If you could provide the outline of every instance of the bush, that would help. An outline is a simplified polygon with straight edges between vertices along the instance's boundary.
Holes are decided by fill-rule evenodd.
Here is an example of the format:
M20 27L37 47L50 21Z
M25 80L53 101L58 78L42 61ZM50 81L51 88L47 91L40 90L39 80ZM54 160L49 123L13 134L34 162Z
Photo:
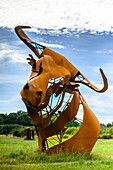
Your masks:
M0 125L0 134L3 135L13 134L13 135L18 136L16 135L15 135L17 132L15 131L19 131L22 137L25 136L26 136L26 126L15 124L9 124L11 125L5 124L7 125Z
M14 130L13 136L21 137L21 135L20 131L16 130L15 132Z
M65 134L67 134L74 135L79 129L79 127L70 127L66 130Z
M112 137L112 135L108 133L109 134L105 133L100 135L100 139L111 139Z
M71 136L68 134L64 134L63 138L69 138Z
M100 138L103 139L108 139L113 138L113 127L103 127L105 128L101 129Z
M13 134L11 135L21 137L19 136L23 137L26 136L26 130L27 126L20 125L16 124L9 124L11 125L6 124L4 125L0 125L0 135L4 135ZM35 127L33 126L31 126L34 131L35 135L36 134ZM18 132L20 133L17 133Z
M26 135L26 128L20 130L22 131L19 133L21 133L21 137L27 136Z
M13 136L22 137L26 136L26 128L21 128L17 130L16 129L13 133Z
M6 124L7 125L0 125L0 134L6 134L4 135L10 134L11 130L19 126L20 125L16 125L14 124L10 125Z
M81 123L76 122L78 121L73 121L70 125L70 121L67 125L64 126L67 127L69 126L70 127L80 127L81 125Z

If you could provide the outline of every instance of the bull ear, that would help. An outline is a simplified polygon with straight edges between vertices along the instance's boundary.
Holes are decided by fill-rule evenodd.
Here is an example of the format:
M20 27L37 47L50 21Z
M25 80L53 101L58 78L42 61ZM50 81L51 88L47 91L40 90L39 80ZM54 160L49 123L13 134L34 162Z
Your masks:
M31 54L29 54L29 58L26 59L30 62L27 63L32 66L33 67L35 67L32 69L36 69L36 61Z
M70 81L70 82L81 83L87 86L97 92L101 92L99 93L105 92L108 88L108 82L106 77L102 69L100 67L100 72L102 77L104 86L102 87L104 88L100 89L96 87L87 79L78 71L78 72L75 77L71 80ZM77 78L78 78L78 80L74 80Z

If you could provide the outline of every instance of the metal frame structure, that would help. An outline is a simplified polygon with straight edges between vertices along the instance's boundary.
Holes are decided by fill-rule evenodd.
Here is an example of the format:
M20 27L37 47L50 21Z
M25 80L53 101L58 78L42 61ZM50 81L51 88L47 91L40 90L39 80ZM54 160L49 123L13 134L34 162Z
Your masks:
M28 116L31 118L34 123L37 132L38 138L39 149L48 153L69 152L86 153L90 153L93 147L99 136L100 132L100 127L99 122L95 115L90 109L87 104L80 92L78 87L81 84L85 85L97 92L101 93L106 91L108 87L107 79L102 69L100 69L100 73L101 73L104 85L102 89L99 89L96 87L75 67L63 56L48 48L42 45L32 41L24 32L23 29L27 29L31 27L27 26L16 26L15 29L16 33L21 40L31 49L38 58L36 61L30 53L28 59L27 57L28 62L32 67L32 71L29 79L26 84L23 88L21 92L22 99L26 106L28 112ZM82 125L77 133L73 136L64 142L61 142L66 129L65 127L70 121L70 125L74 120L77 120L77 114L80 104L83 106L83 112L84 112ZM57 140L58 144L54 145L49 138L51 137L55 140ZM49 142L55 146L49 148L48 142ZM69 96L67 97L67 101L65 101L65 96ZM57 100L56 104L54 104L54 100ZM58 139L53 136L56 135Z

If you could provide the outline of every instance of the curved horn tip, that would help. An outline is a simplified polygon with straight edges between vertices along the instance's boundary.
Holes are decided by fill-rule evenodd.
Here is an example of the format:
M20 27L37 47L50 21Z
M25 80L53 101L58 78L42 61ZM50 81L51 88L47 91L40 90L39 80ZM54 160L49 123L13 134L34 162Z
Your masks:
M100 72L102 72L104 71L100 68L99 67Z
M108 88L108 82L107 78L104 73L102 69L100 67L99 69L101 74L104 82L104 87L102 91L103 92L107 90Z
M24 29L31 28L30 26L24 26L18 25L20 26L16 26L15 29L16 30L20 29Z
M103 70L100 68L99 68L101 75L105 77L103 78L106 78L107 79L105 75Z

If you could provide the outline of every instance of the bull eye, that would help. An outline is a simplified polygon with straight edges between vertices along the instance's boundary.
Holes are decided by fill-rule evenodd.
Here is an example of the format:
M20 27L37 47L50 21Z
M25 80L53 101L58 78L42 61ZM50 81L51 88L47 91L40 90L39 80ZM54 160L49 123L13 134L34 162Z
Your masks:
M42 95L42 91L37 91L36 93L41 96Z
M39 67L39 71L37 76L39 76L42 72L43 71L42 62L41 62Z
M36 70L36 61L35 61L32 67L32 68Z
M29 90L29 87L28 82L24 87L25 90Z

